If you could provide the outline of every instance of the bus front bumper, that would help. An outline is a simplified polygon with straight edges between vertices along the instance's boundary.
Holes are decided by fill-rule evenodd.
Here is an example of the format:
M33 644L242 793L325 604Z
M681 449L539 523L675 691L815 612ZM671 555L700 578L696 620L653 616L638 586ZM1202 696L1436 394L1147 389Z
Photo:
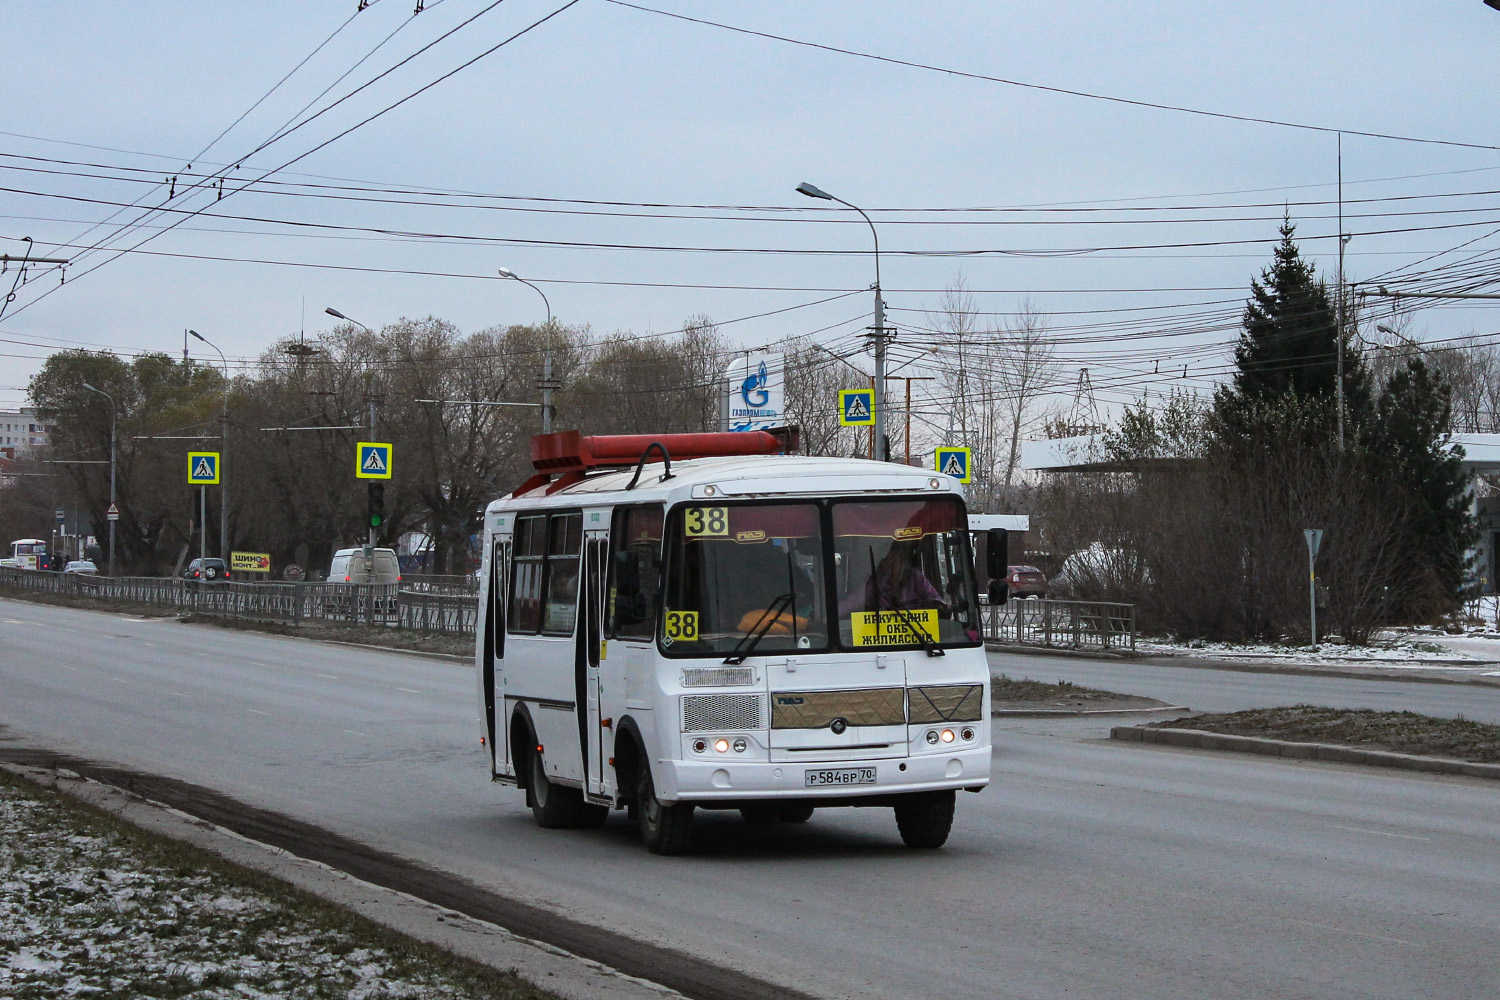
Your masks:
M654 777L658 797L665 802L688 801L700 802L760 799L849 799L926 791L984 787L990 780L991 748L975 747L956 752L874 760L832 760L787 762L658 760ZM873 768L875 782L843 784L808 784L830 776L825 772L857 772Z

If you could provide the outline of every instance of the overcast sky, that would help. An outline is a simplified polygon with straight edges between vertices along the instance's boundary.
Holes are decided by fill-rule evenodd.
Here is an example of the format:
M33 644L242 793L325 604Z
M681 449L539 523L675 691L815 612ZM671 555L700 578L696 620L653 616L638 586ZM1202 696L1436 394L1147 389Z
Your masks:
M15 407L47 351L73 345L180 352L184 327L198 329L237 361L301 329L326 330L330 304L369 325L434 314L469 330L544 318L540 297L495 275L502 265L542 284L559 320L607 332L665 333L704 313L746 348L805 333L847 351L869 323L870 231L858 217L793 193L805 179L868 210L881 233L881 273L902 356L931 342L930 313L960 274L995 325L1027 303L1045 317L1061 350L1060 385L1088 366L1103 406L1177 386L1205 392L1222 373L1249 281L1266 264L1285 205L1306 251L1331 278L1337 253L1335 132L1218 118L1018 86L1023 83L1250 118L1408 138L1343 137L1348 278L1409 274L1408 288L1484 288L1500 236L1499 151L1411 139L1500 147L1494 72L1500 14L1477 0L1352 4L1271 2L721 2L658 0L657 9L776 36L974 75L957 75L699 24L600 0L580 0L508 44L499 44L560 8L566 0L429 0L419 15L412 0L305 0L299 3L10 1L0 6L8 85L0 133L0 253L74 258L66 273L33 269L0 323L0 407ZM1409 315L1409 333L1432 340L1500 331L1494 303L1473 302ZM324 107L472 17L473 22L321 116L258 151L284 124ZM338 139L339 134L494 47L488 56ZM191 184L231 163L223 196ZM327 143L266 179L283 186L235 189Z

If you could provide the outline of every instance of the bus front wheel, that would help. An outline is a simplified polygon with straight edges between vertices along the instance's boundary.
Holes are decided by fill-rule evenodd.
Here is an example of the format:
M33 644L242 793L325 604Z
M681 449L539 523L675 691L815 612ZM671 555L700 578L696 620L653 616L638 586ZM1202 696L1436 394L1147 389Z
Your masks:
M639 766L635 802L642 839L650 853L661 855L675 855L684 852L689 844L694 807L692 803L666 804L657 799L648 761L642 760Z
M942 847L949 835L955 811L955 792L951 790L907 794L894 808L897 825L904 843L909 847L932 849Z

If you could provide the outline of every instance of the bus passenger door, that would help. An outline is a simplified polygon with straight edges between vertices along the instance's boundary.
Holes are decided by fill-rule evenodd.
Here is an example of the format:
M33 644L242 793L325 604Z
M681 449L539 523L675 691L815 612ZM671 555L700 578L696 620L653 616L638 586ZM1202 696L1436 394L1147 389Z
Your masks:
M608 532L604 530L588 530L585 535L582 598L584 616L580 632L586 670L583 729L587 767L585 778L585 793L593 795L605 795L605 757L611 744L603 727L600 666L603 649L604 586L607 578Z

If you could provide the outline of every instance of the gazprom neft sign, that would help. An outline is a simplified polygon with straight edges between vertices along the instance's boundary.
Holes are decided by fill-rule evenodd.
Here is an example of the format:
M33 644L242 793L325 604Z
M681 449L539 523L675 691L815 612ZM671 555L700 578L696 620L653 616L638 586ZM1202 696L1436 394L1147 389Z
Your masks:
M786 425L784 372L785 361L784 354L758 351L739 355L725 372L726 388L724 411L724 428L729 431L761 430Z

